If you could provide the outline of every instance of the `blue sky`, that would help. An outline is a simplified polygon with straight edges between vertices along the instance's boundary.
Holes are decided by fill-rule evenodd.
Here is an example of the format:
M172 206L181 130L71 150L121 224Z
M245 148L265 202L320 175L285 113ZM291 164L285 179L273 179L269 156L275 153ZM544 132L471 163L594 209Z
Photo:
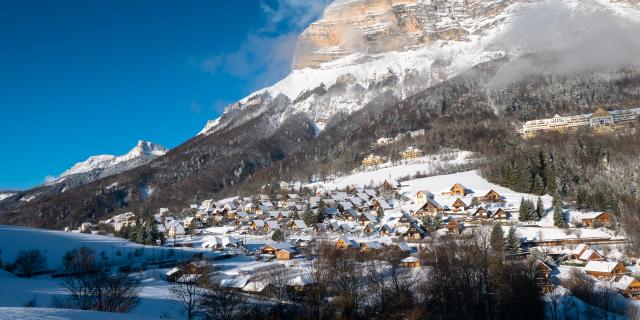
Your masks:
M0 141L3 152L0 158L0 189L26 188L42 183L47 176L55 176L74 164L96 154L123 154L133 147L139 139L153 141L168 147L175 147L196 134L208 120L216 117L226 105L243 97L254 90L275 82L288 72L295 39L305 26L321 14L327 0L265 0L157 1L135 0L88 1L80 0L54 1L4 1L0 3Z

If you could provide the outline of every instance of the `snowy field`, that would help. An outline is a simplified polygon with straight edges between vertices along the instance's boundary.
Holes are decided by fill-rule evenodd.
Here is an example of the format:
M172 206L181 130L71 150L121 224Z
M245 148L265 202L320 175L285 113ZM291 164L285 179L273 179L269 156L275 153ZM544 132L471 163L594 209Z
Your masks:
M165 248L140 245L121 238L88 234L11 226L0 225L0 246L2 262L13 262L17 254L22 250L40 249L47 258L47 264L49 269L57 270L61 267L62 259L66 252L85 246L91 248L99 255L102 251L116 265L135 263L140 263L146 261L169 259L173 252L175 258L188 257L201 250L194 248Z
M161 279L165 270L155 270L133 275L142 278L142 286L140 294L140 304L128 314L122 315L115 313L108 313L58 309L40 309L52 307L52 299L56 296L64 296L68 294L63 285L61 279L54 279L48 276L40 276L28 279L18 277L0 269L0 319L36 319L31 317L42 313L44 319L137 319L180 318L180 306L171 296L167 282ZM37 308L21 308L26 302L34 301Z
M365 171L356 171L353 174L322 182L317 182L309 185L310 187L317 186L322 186L329 190L342 189L352 185L365 186L372 184L379 185L383 183L385 179L393 179L395 180L409 176L414 176L419 173L427 175L436 173L444 168L452 167L471 163L474 160L473 153L466 151L455 151L455 152L430 155L406 161L402 161L395 165L390 162L385 163Z
M0 307L0 320L14 320L18 319L25 320L135 320L146 320L157 319L157 317L150 317L138 315L109 313L92 311L76 310L63 309L45 308L6 307Z

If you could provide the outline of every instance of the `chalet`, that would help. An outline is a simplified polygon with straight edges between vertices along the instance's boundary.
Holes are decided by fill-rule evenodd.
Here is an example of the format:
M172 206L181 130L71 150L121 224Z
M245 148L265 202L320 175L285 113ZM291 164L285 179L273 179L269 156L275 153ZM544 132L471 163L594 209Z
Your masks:
M509 218L510 216L510 214L503 209L501 208L500 208L494 212L491 216L492 219L497 220L505 220Z
M471 193L469 190L459 183L455 183L447 192L443 192L444 195L457 196L466 196L466 195Z
M451 207L453 212L457 212L464 211L467 209L467 205L459 198L457 198Z
M419 204L421 205L427 203L428 200L434 200L434 196L431 192L427 191L417 191L413 198L413 203L415 204Z
M180 224L179 223L171 226L168 230L168 235L169 237L173 237L182 236L186 234L185 232L185 228Z
M257 205L252 202L248 202L242 205L242 210L246 212L251 213L255 212L257 208Z
M340 224L337 222L336 221L332 221L327 225L326 229L329 231L337 232L340 228Z
M553 291L553 286L551 282L551 276L552 268L546 263L540 260L535 261L536 278L536 282L538 286L542 292L547 293Z
M204 260L195 260L197 261L192 261L185 265L184 268L185 272L189 274L205 274L208 272L209 266L208 262Z
M302 199L298 194L293 193L285 195L284 200L287 201L299 202L303 200Z
M327 226L323 223L316 223L313 229L314 232L319 233L323 233L327 231Z
M360 245L354 240L350 239L346 237L340 237L336 242L336 249L342 250L351 249L349 248L355 249L359 249Z
M223 208L228 211L232 211L237 209L237 205L232 201L231 201L224 203Z
M339 210L337 208L333 207L329 207L325 209L327 216L331 218L335 216L339 213Z
M264 203L264 201L270 201L271 196L264 194L258 195L258 198L257 198L260 203Z
M421 262L419 258L413 256L409 256L401 260L400 261L401 266L409 268L417 268L421 267Z
M347 201L343 201L338 203L338 209L344 212L345 211L351 209L353 209L353 206L351 202Z
M375 232L376 230L376 229L372 223L368 223L370 224L366 224L364 228L363 227L363 232L368 235L369 235Z
M482 197L481 196L480 201L490 203L494 203L501 202L503 198L502 197L502 196L492 189L486 194Z
M435 216L440 213L444 212L444 207L435 201L431 199L427 199L425 203L414 213L414 216L421 218L421 217L430 216Z
M344 192L337 192L331 195L331 199L335 200L336 202L340 202L344 201L348 198L348 194Z
M631 299L636 300L640 300L640 280L630 276L624 275L616 277L614 284L615 288L623 295Z
M365 212L361 214L358 219L361 225L365 226L370 224L374 224L377 223L377 216L369 212Z
M421 157L425 154L424 153L423 151L415 147L411 146L408 146L404 151L400 152L402 159L407 160L413 159L416 158Z
M613 277L627 273L627 269L621 262L599 261L589 261L584 268L584 272L595 277L600 278L609 278Z
M412 223L407 230L404 235L409 238L419 240L419 239L423 239L427 234L422 228L415 223Z
M355 196L362 200L363 202L368 203L371 198L371 197L367 195L367 194L362 191L364 190L357 192Z
M359 212L356 210L352 208L350 209L348 209L343 212L344 219L348 220L349 221L358 221L360 216Z
M360 197L353 196L348 198L349 202L354 206L352 207L358 208L362 207L366 202L359 198Z
M455 219L450 219L446 226L448 232L456 235L460 234L463 228L463 226L459 221Z
M384 235L390 235L394 233L394 229L388 225L386 224L385 224L380 228L379 233L379 234Z
M400 188L401 186L401 184L395 180L391 179L385 179L383 183L382 188L384 190L390 191L391 190L396 190Z
M372 154L370 154L362 160L362 166L366 167L371 166L375 166L384 163L384 160L379 156Z
M278 222L273 220L267 220L266 222L265 220L265 225L264 227L265 231L278 230L280 229L280 226Z
M408 227L416 221L416 219L405 213L404 212L400 218L399 218L397 223L396 224L397 227Z
M473 212L471 216L475 219L487 219L490 217L490 213L486 208L481 206L482 207L479 207Z
M361 251L366 251L379 250L383 248L383 246L380 242L376 241L368 241L370 242L366 242L360 243L360 247Z
M372 198L374 198L378 196L376 191L372 189L363 189L364 193L365 193Z
M238 247L241 243L240 241L232 237L226 236L219 236L214 237L209 237L202 243L201 247L208 249L220 249L228 247Z
M337 230L339 232L344 233L342 234L347 234L352 230L352 226L346 223L342 224L341 224Z
M397 243L397 248L402 252L406 253L410 253L415 251L415 248L414 248L410 246L405 242L399 242L401 243Z
M307 228L307 226L303 220L294 220L290 223L289 227L294 231L301 230L306 230Z
M267 244L260 249L262 254L270 254L274 255L278 251L284 249L290 250L294 250L293 246L291 244L282 242L279 242L275 243Z
M279 260L289 260L293 259L297 251L291 248L282 248L276 252L276 259Z
M607 260L595 250L591 248L586 244L579 244L574 250L571 256L575 259L585 262L592 261L602 261Z
M602 212L600 213L594 213L583 218L582 219L582 224L586 227L593 227L602 226L607 227L612 225L613 221L613 215L607 212Z
M174 267L165 273L166 279L167 281L171 282L175 282L186 273L184 271L183 269L178 267Z
M188 228L202 228L203 226L202 221L196 217L188 217L183 220L183 222L185 227Z
M381 199L374 199L372 203L372 209L377 211L377 210L381 208L384 211L391 210L392 208L385 200Z
M265 224L266 225L264 220L256 219L257 220L253 220L250 225L250 229L255 230L262 230L265 228Z

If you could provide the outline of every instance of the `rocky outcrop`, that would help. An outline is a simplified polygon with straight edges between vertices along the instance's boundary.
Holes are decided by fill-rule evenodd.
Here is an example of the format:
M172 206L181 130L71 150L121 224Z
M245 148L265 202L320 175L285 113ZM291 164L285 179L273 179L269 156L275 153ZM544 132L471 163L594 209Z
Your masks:
M493 19L503 12L514 0L456 0L452 1L436 0L432 1L410 0L337 0L326 8L323 18L313 24L303 32L299 39L293 64L293 69L316 68L324 63L333 61L356 52L375 53L410 50L428 45L435 42L462 41L468 40L470 35L478 34L497 22Z

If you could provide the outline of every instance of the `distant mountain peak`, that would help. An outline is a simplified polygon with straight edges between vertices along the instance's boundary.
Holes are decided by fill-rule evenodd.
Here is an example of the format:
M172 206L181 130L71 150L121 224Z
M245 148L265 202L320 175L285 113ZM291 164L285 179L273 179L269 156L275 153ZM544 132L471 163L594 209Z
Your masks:
M125 154L120 156L108 155L98 155L89 157L87 160L77 163L69 169L62 173L59 178L63 178L71 175L89 172L100 169L106 169L122 163L128 162L140 158L148 158L152 159L164 155L168 150L164 147L155 143L147 141L139 140L135 147Z

